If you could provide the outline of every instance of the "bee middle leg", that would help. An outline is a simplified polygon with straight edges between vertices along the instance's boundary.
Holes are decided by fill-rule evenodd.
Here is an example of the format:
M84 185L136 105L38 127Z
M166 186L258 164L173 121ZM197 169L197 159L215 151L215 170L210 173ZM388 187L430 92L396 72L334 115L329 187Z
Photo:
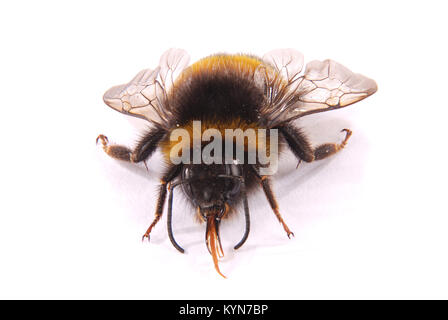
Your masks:
M139 162L144 161L151 156L156 149L160 141L164 136L166 132L163 129L155 128L146 133L140 140L134 150L122 145L109 144L108 138L105 135L101 134L97 137L96 142L101 141L102 147L106 154L113 158L120 160L127 161L135 163Z
M340 143L328 143L320 145L315 148L312 147L305 134L297 128L292 125L287 125L280 128L279 129L283 135L288 145L299 161L311 162L315 160L321 160L326 158L336 153L344 148L353 132L348 129L344 129L340 131L346 133L345 139Z

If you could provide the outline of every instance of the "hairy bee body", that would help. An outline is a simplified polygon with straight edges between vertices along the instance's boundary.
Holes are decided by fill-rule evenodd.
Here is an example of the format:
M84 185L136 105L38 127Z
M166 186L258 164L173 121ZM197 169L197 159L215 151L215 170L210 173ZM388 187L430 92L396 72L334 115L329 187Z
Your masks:
M184 125L193 120L200 120L204 122L233 124L236 129L242 123L258 123L260 119L259 107L264 103L264 92L254 84L253 72L262 62L255 58L242 55L215 55L201 60L185 70L175 83L175 94L169 96L169 102L172 107L174 116L172 120L177 124Z
M173 190L179 185L195 208L199 220L206 222L206 245L212 256L216 270L220 273L218 259L224 255L219 236L219 226L240 204L245 215L246 227L243 237L234 249L241 247L248 237L250 223L247 193L257 185L261 186L270 206L289 237L293 235L280 214L278 205L270 185L270 173L264 169L276 162L282 145L289 147L299 161L309 162L326 158L344 148L351 134L351 130L343 129L346 135L342 143L326 143L314 149L305 134L293 124L294 120L309 114L341 108L361 100L375 92L377 88L374 81L351 71L331 60L309 62L302 75L303 55L294 49L274 50L261 58L242 54L220 54L212 55L188 66L189 58L184 50L172 49L164 53L157 68L141 70L129 83L113 87L104 94L104 102L117 111L148 120L153 126L141 139L134 150L118 145L110 145L104 134L99 137L107 154L117 159L133 162L145 161L160 147L165 157L166 169L162 176L156 208L155 218L142 238L149 238L152 229L160 219L168 196L168 210L167 225L169 238L176 249L185 252L174 239L171 225Z
M253 76L255 69L264 62L255 57L244 55L229 55L219 54L202 59L186 69L175 83L174 94L168 96L168 101L173 111L173 116L171 126L172 130L185 129L193 136L193 121L201 121L201 134L210 129L218 129L224 137L226 129L256 130L265 127L260 124L260 106L264 105L265 96L263 90L255 84ZM205 196L185 192L189 199L195 201L211 196L212 202L216 200L220 194L225 194L231 186L209 173L207 179L202 179L194 183L197 190L202 190ZM244 177L246 190L249 191L256 186L256 178L247 163L241 170ZM202 164L195 164L198 171L215 173L217 172L226 173L225 164ZM227 219L241 199L240 193L235 193L233 197L227 199L228 207L221 219ZM168 164L173 144L170 140L170 130L161 143L164 147L162 149ZM202 149L207 143L201 140ZM223 141L223 151L225 146Z

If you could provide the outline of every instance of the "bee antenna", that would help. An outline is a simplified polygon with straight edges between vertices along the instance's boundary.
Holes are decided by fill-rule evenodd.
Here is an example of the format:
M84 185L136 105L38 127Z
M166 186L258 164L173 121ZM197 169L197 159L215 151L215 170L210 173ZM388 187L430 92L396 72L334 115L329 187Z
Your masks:
M243 198L243 202L245 218L245 232L242 239L234 247L235 250L239 249L246 241L248 237L250 230L250 219L248 202L247 197L246 188L244 178L243 178L241 182L241 191Z
M172 227L172 213L173 193L174 187L178 185L176 184L169 188L170 194L169 192L168 207L167 222L167 226L169 238L171 242L176 249L182 253L186 252L185 251L176 241L173 234Z

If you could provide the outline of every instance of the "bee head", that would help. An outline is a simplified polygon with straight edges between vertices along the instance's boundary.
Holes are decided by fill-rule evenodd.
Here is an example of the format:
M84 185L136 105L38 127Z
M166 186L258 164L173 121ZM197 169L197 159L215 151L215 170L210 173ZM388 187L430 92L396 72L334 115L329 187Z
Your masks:
M222 218L226 217L232 203L236 201L240 195L242 171L240 166L232 164L224 164L220 165L214 164L208 165L202 164L184 166L182 173L182 184L184 192L197 208L201 217L206 223L206 233L205 238L207 247L213 259L217 272L224 277L224 275L220 272L218 264L218 258L224 256L219 235L219 226Z
M182 179L185 183L182 184L184 192L197 208L198 206L203 219L213 214L217 218L223 217L226 212L226 206L234 202L240 194L241 184L240 180L235 178L241 176L241 170L239 166L232 164L211 164L209 165L201 164L184 166L182 173Z

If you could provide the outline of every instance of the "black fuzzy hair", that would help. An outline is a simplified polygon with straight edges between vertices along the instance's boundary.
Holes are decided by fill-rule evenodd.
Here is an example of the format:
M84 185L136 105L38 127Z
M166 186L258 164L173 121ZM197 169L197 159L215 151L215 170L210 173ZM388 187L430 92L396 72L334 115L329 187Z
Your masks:
M175 95L171 97L170 104L175 113L175 118L176 124L182 125L187 123L192 120L203 120L222 122L231 122L235 120L243 121L247 123L258 123L259 119L259 109L265 99L262 90L256 87L252 79L243 73L233 70L220 71L214 70L204 70L204 71L193 73L186 79L176 86Z

